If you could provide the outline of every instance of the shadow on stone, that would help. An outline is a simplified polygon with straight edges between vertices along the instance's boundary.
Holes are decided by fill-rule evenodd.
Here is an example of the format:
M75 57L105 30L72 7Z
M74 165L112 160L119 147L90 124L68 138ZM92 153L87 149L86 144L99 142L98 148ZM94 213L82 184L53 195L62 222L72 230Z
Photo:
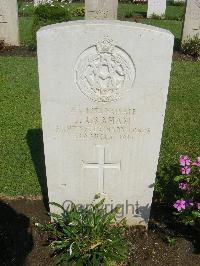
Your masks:
M145 223L148 223L150 213L151 205L147 204L146 206L140 206L138 209L139 212L142 218L144 219Z
M45 159L44 155L43 136L42 129L30 129L32 130L28 130L26 138L27 139L27 143L29 147L32 158L38 178L41 189L42 192L44 205L47 210L49 210L49 208L48 201L49 203L48 194L47 181L46 176Z
M147 225L148 222L150 213L151 205L147 204L146 206L138 206L138 208L136 210L136 215L135 213L134 217L140 217L144 220Z
M27 256L31 251L33 247L33 243L32 234L28 230L30 222L29 219L25 215L17 213L14 209L7 204L0 200L0 265L11 266L21 266L25 265L25 261Z

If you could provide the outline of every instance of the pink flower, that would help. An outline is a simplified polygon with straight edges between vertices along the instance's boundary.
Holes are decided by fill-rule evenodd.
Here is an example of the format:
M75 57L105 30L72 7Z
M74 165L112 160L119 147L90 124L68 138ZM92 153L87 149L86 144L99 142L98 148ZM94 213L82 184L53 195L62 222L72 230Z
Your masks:
M183 182L179 184L179 188L184 191L189 190L189 186L187 182Z
M197 209L200 210L200 203L197 203Z
M182 155L181 154L180 158L179 162L180 160L180 165L183 166L189 166L191 162L191 161L188 157L187 155Z
M183 168L182 166L181 171L183 175L187 174L186 175L190 173L191 170L192 169L187 166L184 167Z
M182 200L177 200L173 206L175 208L179 211L184 210L186 208L185 203L186 205L186 201L181 199Z
M186 202L185 206L188 207L193 206L194 205L192 200L190 199L191 200L186 200Z
M191 165L193 165L199 167L200 167L200 157L197 157L196 161Z

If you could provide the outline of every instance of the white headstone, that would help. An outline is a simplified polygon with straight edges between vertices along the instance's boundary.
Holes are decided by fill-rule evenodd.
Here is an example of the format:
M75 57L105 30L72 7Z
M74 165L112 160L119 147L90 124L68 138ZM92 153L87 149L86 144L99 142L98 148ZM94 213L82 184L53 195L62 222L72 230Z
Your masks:
M164 120L171 66L174 39L172 34L165 30L137 23L110 21L90 21L86 20L59 24L45 27L38 32L38 52L42 118L49 200L63 204L67 199L77 204L91 203L96 193L100 193L107 198L107 203L113 205L122 204L123 208L122 214L128 218L129 224L146 224L148 221L152 198ZM52 207L52 212L56 210Z
M200 37L200 0L191 0L187 2L186 10L185 19L183 31L182 41L192 38L196 35Z
M0 40L2 40L4 41L6 45L10 45L17 46L19 45L19 38L18 19L18 11L17 0L0 0Z
M147 18L151 18L154 15L159 16L163 18L165 17L166 5L166 0L148 0L148 5Z
M118 0L85 0L85 18L88 19L117 19L117 12L118 4Z

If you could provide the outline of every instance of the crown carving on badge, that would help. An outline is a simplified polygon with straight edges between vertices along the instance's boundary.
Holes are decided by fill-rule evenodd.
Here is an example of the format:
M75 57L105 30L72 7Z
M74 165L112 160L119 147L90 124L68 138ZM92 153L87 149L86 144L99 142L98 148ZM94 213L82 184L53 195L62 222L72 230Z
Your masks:
M100 53L112 53L115 47L113 43L113 40L106 36L103 40L97 43L96 48L97 46L97 51Z

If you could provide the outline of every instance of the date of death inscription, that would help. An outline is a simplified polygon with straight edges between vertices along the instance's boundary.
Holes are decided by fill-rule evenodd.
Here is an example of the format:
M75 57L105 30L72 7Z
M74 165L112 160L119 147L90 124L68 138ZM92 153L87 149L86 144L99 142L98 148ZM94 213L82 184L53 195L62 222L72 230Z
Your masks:
M54 125L54 129L58 135L66 134L73 139L78 140L112 140L116 139L125 140L129 140L134 139L136 135L141 134L150 134L150 128L146 128L140 127L135 126L135 120L136 110L132 108L106 108L104 107L100 108L92 107L88 108L78 107L73 107L68 110L67 118L65 122L58 124Z

